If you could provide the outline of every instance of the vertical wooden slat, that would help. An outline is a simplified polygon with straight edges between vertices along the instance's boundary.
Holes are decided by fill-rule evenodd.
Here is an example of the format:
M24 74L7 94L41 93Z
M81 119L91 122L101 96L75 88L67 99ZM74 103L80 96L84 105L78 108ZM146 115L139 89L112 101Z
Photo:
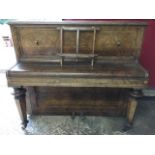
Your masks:
M62 55L63 51L63 28L61 26L60 31L60 52ZM62 68L63 62L63 57L61 57L60 64Z
M79 37L80 33L79 29L77 29L76 42L76 54L80 53L79 52Z
M94 31L93 40L93 44L92 53L93 55L95 51L95 47L96 35L96 29L97 28L93 27ZM93 56L91 63L92 69L94 65L94 58Z

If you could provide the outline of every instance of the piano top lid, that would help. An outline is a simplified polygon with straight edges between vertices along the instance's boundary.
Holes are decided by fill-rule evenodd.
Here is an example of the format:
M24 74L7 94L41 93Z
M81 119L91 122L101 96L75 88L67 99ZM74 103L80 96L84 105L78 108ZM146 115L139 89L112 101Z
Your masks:
M12 25L91 25L89 26L96 25L100 25L115 26L147 26L147 23L145 22L133 22L129 21L131 22L127 21L50 21L44 20L46 21L41 20L43 21L39 20L41 21L33 20L24 21L22 20L15 20L10 22L7 24Z

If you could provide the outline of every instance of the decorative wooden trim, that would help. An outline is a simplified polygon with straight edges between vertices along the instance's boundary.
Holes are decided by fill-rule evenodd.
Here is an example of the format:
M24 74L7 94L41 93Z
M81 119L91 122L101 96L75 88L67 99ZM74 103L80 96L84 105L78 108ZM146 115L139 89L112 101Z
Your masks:
M97 21L91 22L93 21L89 22L91 21L73 21L65 22L67 21L55 22L39 21L12 21L7 24L12 25L21 25L19 26L26 25L51 25L51 24L54 25L92 25L92 26L97 25L101 25L114 26L118 26L116 25L121 26L147 26L147 23L145 22L128 22L112 21Z
M134 89L130 91L130 96L127 109L127 123L125 124L124 131L126 131L132 128L133 122L135 115L136 109L138 105L137 98L142 97L143 95L141 90L139 89Z
M130 96L134 98L138 98L143 96L143 93L141 89L134 89L130 92Z
M17 61L22 57L22 51L20 39L19 31L18 31L16 26L11 26L10 29L11 27L11 32L14 46L15 50L16 57Z
M109 62L124 63L133 63L134 60L135 62L135 57L131 56L125 57L127 56L105 56L93 55L95 54L91 55L90 53L90 56L96 57L95 60L97 62ZM50 62L53 63L51 62L55 63L55 62L59 63L60 61L59 55L62 55L60 54L56 54L58 55L50 56L40 56L28 57L24 56L20 58L20 62L44 62L42 63L46 62Z
M44 78L40 77L35 77L33 78L29 76L30 77L19 77L9 78L8 76L8 85L11 86L18 86L22 85L27 86L44 86L63 87L103 87L116 88L114 87L121 88L147 88L147 80L141 79L142 80L135 78L136 79L131 78L125 79L120 78L110 79L108 78L107 80L106 78L100 79L92 78L94 79L84 78L52 78L48 77Z
M33 111L34 107L38 106L37 102L38 104L37 97L38 97L36 91L36 87L26 87L27 91L27 95L26 99L27 103L26 102L27 106L27 112L28 114L33 115Z
M14 93L13 94L16 100L17 98L18 100L23 98L23 96L24 98L26 94L24 93L26 93L26 89L21 87L17 88L14 88Z

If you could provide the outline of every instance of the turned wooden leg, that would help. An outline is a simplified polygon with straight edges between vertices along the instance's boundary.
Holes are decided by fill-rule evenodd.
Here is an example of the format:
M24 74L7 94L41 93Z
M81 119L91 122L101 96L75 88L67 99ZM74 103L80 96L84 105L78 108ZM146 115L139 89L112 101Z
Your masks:
M132 128L134 118L137 106L138 105L137 98L142 96L141 90L132 90L130 93L130 98L128 103L127 112L127 123L125 124L124 131L126 131Z
M124 130L126 131L132 128L132 126L134 118L135 112L137 107L137 103L138 104L136 99L131 97L129 100L127 111L127 123L125 125Z
M21 87L22 88L14 88L14 94L13 94L15 98L16 102L16 105L22 122L22 129L25 129L27 125L28 121L27 119L26 104L26 98L25 100L26 93L26 89Z

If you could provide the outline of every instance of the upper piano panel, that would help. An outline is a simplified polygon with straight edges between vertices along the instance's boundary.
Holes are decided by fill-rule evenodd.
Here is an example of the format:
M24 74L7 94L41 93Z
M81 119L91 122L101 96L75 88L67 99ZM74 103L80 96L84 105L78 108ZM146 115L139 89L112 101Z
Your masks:
M26 59L32 60L36 58L39 58L46 61L46 59L59 59L59 56L66 54L66 56L71 54L75 54L80 56L84 53L84 56L92 54L96 55L99 57L122 57L120 56L127 57L139 57L141 49L143 38L144 31L147 24L140 22L76 22L78 21L72 22L29 22L15 21L10 23L14 45L17 57L18 60L22 60Z

